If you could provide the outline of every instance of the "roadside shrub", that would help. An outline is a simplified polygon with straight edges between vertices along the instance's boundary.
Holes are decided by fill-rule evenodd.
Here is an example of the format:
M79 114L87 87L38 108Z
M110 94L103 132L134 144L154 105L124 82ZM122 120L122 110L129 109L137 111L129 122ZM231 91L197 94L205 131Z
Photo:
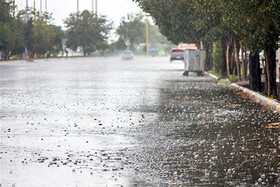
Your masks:
M229 78L230 82L234 83L238 82L238 77L234 75L230 75Z

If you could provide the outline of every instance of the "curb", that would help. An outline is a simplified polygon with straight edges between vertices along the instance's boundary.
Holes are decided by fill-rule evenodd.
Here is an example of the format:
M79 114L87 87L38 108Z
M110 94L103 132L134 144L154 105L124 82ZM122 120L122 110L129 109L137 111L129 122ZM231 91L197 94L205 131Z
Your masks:
M231 84L231 86L238 90L239 90L243 92L249 96L255 101L258 103L262 104L261 105L269 107L271 109L276 111L280 113L280 105L279 101L275 99L269 98L259 93L255 92L251 90L238 85L235 83Z
M278 100L271 98L269 98L259 93L255 92L251 90L238 85L236 83L232 83L231 86L237 90L239 90L246 94L247 95L251 98L257 103L259 103L264 106L270 108L270 109L278 112L279 114L280 112L280 102ZM218 80L218 77L207 72L204 74L206 74L212 78Z
M205 71L204 74L205 74L214 79L218 80L220 78L216 76Z

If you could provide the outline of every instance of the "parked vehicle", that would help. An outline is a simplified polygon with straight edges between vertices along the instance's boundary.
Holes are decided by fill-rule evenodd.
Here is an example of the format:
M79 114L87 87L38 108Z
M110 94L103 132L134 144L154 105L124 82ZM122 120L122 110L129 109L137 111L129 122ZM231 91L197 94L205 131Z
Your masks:
M131 51L127 50L123 52L122 55L122 59L127 60L133 59L133 53Z
M170 62L173 62L175 60L179 60L183 61L184 59L184 50L182 49L175 48L171 50L170 53Z

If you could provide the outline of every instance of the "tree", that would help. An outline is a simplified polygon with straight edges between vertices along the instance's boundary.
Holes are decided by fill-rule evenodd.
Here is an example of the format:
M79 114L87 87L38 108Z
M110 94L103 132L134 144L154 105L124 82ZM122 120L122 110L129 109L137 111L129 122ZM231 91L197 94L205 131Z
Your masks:
M276 57L275 52L278 47L277 44L279 39L280 31L280 2L276 0L256 0L247 2L240 0L234 0L225 2L225 10L223 16L223 20L228 26L240 39L242 45L251 51L250 65L250 69L259 69L259 59L258 55L260 51L264 50L266 58L266 64L265 69L266 75L265 88L265 92L267 95L277 97L276 74ZM250 87L257 91L261 91L260 76L260 72L257 70L250 70L250 73L257 73L255 74L250 74ZM254 86L257 84L259 87Z
M171 1L173 0L161 0L157 1L147 0L134 0L138 2L145 12L149 13L154 19L160 30L162 34L166 36L168 40L172 41L175 45L182 42L187 43L195 43L198 48L202 48L206 50L207 54L206 68L208 69L212 67L211 62L210 55L212 47L208 41L210 37L206 34L210 32L213 25L217 25L217 12L214 11L218 9L216 6L217 4L215 0L207 1L183 0Z
M116 33L121 37L118 39L124 41L127 46L133 50L136 50L137 46L142 43L146 43L146 22L148 22L149 32L149 42L153 45L170 45L170 42L168 42L167 38L164 36L159 32L159 28L155 25L150 23L150 22L144 15L140 13L135 15L131 14L127 15L127 19L123 18L122 21L118 27L116 31Z
M20 11L13 20L11 24L12 24L12 31L13 39L11 49L11 55L21 55L23 52L25 48L25 33L26 25L22 19L21 20L22 12L23 11Z
M11 12L11 4L7 2L4 0L0 0L0 51L4 53L4 55L3 55L5 59L8 58L10 50L12 44L11 43L13 37L12 36L12 28L11 26L12 18L10 10Z
M140 43L144 43L145 41L145 22L143 21L144 17L142 14L137 14L136 16L132 15L128 15L128 20L123 19L122 21L116 30L116 32L125 43L126 45L132 49L135 49L136 45Z
M266 81L265 92L270 96L277 97L277 92L275 70L276 61L275 60L275 50L278 48L277 43L279 39L280 27L280 2L277 0L253 0L249 1L237 0L179 0L175 1L169 0L161 0L157 1L149 0L133 0L138 2L145 12L147 12L154 18L156 23L159 27L161 32L169 39L175 43L180 42L195 43L198 45L200 42L207 51L211 50L211 44L216 41L220 40L222 49L222 75L227 76L236 74L241 81L241 73L239 59L240 48L250 49L250 87L257 91L261 90L260 76L258 55L261 50L265 50L266 62ZM246 70L246 60L243 60L243 69ZM205 67L209 66L207 62Z
M61 52L62 46L62 40L64 36L64 32L62 30L60 26L57 26L50 24L51 16L46 13L42 16L40 16L39 12L34 12L33 25L31 26L32 38L31 37L32 42L30 50L31 50L33 55L37 54L42 55L47 54L47 55L51 54L55 57L60 50Z
M94 14L86 10L81 13L73 13L65 20L66 28L67 28L66 35L67 41L66 45L70 48L74 50L81 46L83 48L84 56L88 55L88 54L97 50L102 50L107 47L107 43L108 35L112 27L112 22L108 21L105 16L98 17Z
M116 50L120 51L121 50L125 50L127 47L123 39L121 38L118 39L118 40L110 45L112 51Z
M20 10L17 15L13 12L13 8L11 4L1 0L0 7L0 50L4 55L4 59L9 59L11 55L17 55L21 56L27 48L30 55L38 54L43 55L48 52L55 54L61 50L61 41L63 37L63 32L60 27L55 26L50 23L52 19L51 14L45 13L41 16L37 10L29 11L28 12L29 17L26 20L26 10Z
M181 42L191 43L195 43L199 44L199 41L197 41L196 33L194 32L194 28L191 21L192 17L191 11L193 10L191 5L189 7L189 1L185 1L179 0L180 1L164 0L155 1L149 0L136 0L140 5L143 10L148 13L153 17L155 22L162 34L166 36L168 40L172 41L174 44L178 44Z

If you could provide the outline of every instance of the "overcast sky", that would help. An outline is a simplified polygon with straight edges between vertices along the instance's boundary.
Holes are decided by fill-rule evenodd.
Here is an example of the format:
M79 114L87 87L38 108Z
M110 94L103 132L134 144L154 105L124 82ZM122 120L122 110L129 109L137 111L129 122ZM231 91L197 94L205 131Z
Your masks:
M114 26L117 27L122 17L127 15L129 13L139 13L141 10L136 3L131 0L98 0L98 14L106 15L110 20L114 21ZM54 24L59 25L63 26L63 19L65 19L69 14L77 11L77 0L47 0L47 8L48 12L53 12ZM92 9L92 0L79 0L79 10L82 11L86 9L91 11ZM15 0L16 4L17 5L19 9L23 9L26 5L26 0ZM40 0L35 0L36 5L36 9L39 10L40 8ZM30 7L34 5L34 0L28 0L28 3ZM45 4L46 0L42 0L43 4L43 11L45 11Z

